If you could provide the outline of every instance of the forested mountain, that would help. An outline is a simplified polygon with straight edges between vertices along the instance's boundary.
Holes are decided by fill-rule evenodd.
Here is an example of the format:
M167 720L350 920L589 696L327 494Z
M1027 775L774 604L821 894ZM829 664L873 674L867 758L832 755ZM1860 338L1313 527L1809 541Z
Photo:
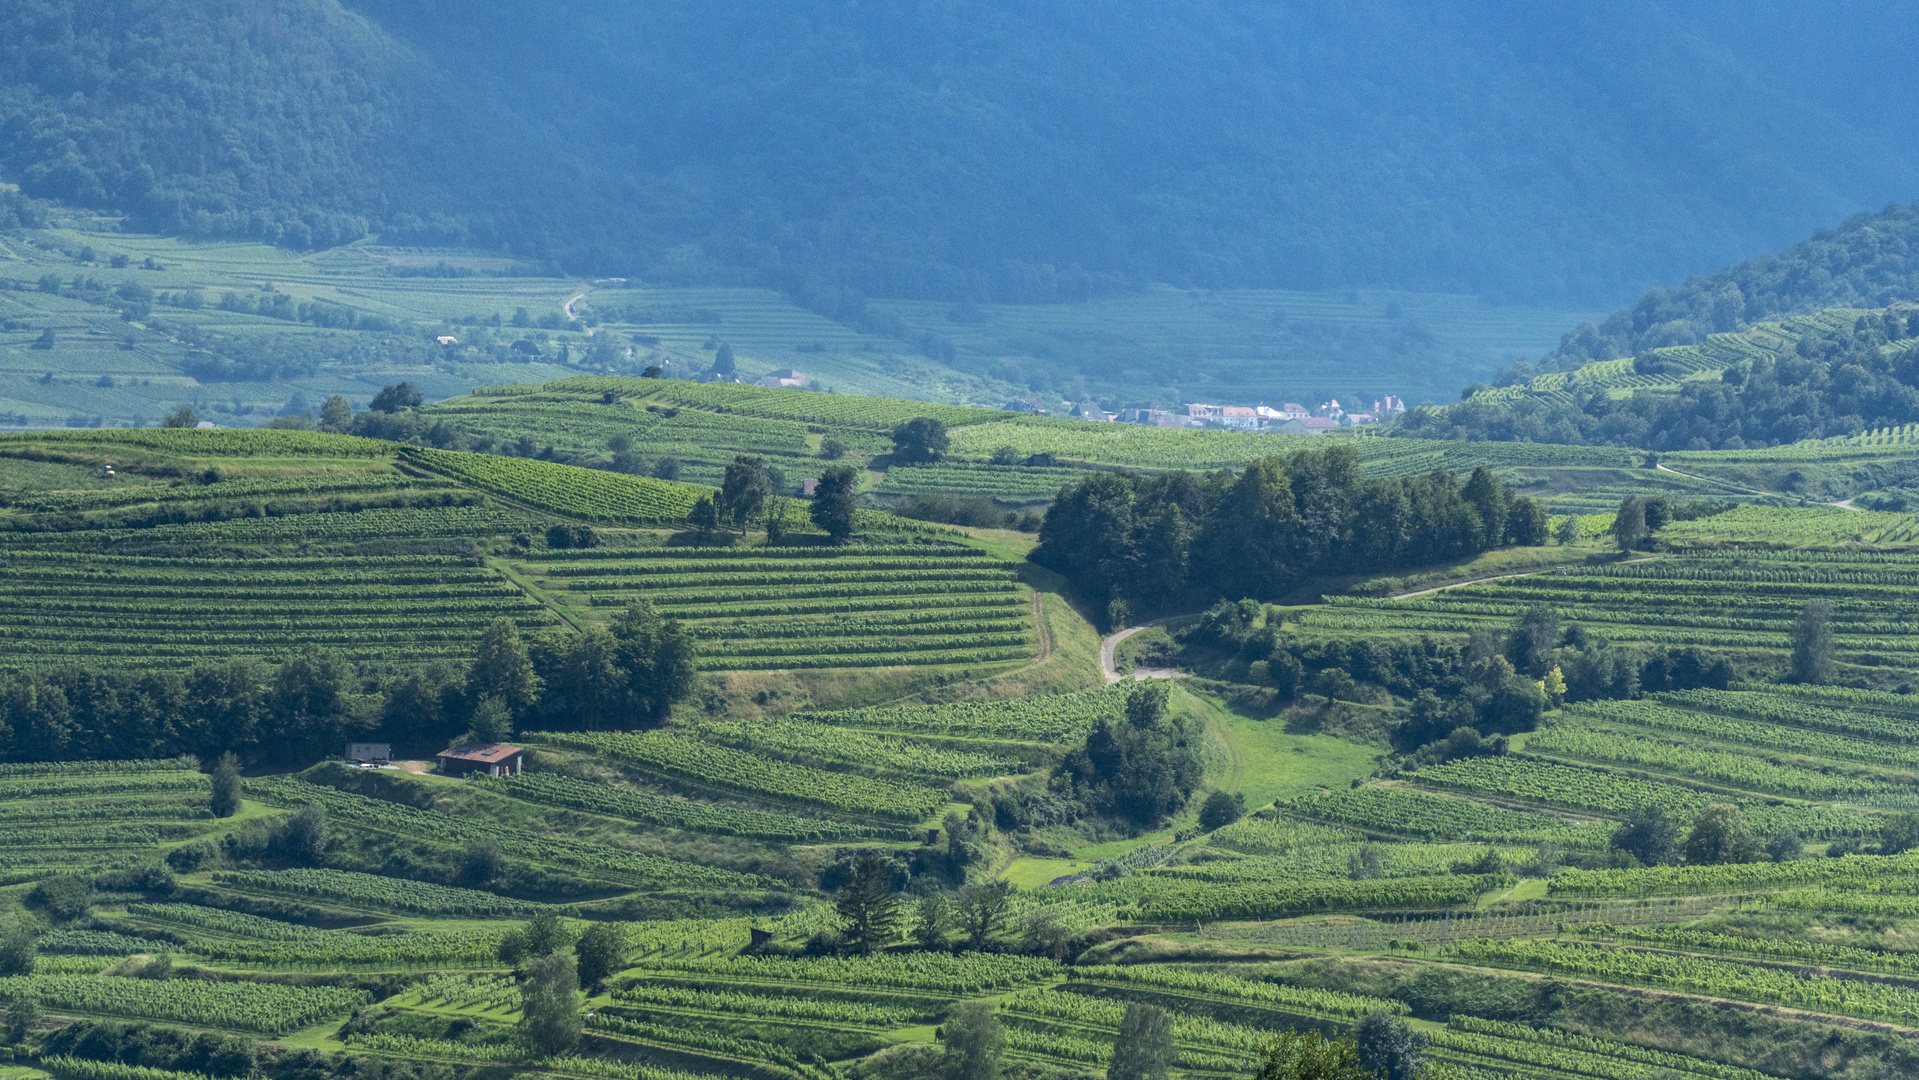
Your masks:
M136 227L203 236L259 236L297 248L333 245L371 229L394 241L502 248L575 271L637 274L655 282L749 282L776 285L829 312L859 309L849 295L1050 302L1145 282L1321 288L1374 285L1589 303L1774 246L1818 223L1910 192L1913 152L1897 125L1913 95L1900 62L1919 15L1894 11L1855 16L1829 5L1523 5L1504 0L1353 4L1019 5L968 0L926 5L781 4L486 0L451 6L404 0L89 0L0 2L0 177L35 194L128 213Z
M1664 290L1653 290L1596 326L1586 323L1564 336L1560 348L1535 365L1519 361L1498 380L1494 394L1473 385L1457 405L1408 414L1394 433L1419 437L1600 444L1663 450L1735 449L1846 435L1919 421L1919 369L1915 369L1913 300L1919 297L1919 205L1894 205L1877 213L1857 215L1794 246ZM1732 338L1758 324L1817 312L1820 317ZM1604 362L1631 357L1631 371L1610 372Z
M1691 278L1677 288L1650 290L1635 304L1612 315L1598 326L1583 325L1568 334L1556 352L1541 362L1544 370L1568 370L1586 362L1634 356L1655 348L1699 343L1711 334L1743 330L1754 322L1835 307L1878 307L1919 298L1919 205L1893 205L1877 213L1856 215L1836 229L1821 229L1808 239L1782 251L1752 259L1709 276Z

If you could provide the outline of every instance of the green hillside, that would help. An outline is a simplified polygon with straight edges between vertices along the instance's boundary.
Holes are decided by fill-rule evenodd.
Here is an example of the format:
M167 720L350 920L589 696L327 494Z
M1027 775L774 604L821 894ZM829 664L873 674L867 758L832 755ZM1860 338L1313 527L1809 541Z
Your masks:
M1910 1072L1915 866L1915 517L1800 502L1898 477L1914 458L1905 430L1772 449L1648 455L1626 448L1164 431L838 393L577 374L369 416L396 440L299 430L141 428L0 435L0 961L14 1065L62 1080L304 1079L523 1073L590 1080L927 1078L976 1045L1013 1077L1088 1077L1124 1058L1142 1004L1161 1010L1170 1077L1252 1076L1287 1030L1394 1039L1424 1055L1428 1078L1648 1076L1886 1080ZM1046 544L1122 483L1145 520L1093 552L1115 566L1162 557L1151 499L1194 508L1189 612L1100 642L1085 568L1036 566L1029 532L910 521L881 509L930 495L1050 508ZM701 529L687 519L754 455L796 483L849 463L861 488L846 543L833 543L800 497ZM1495 507L1522 519L1529 491L1555 509L1544 544L1485 534L1457 558L1418 549L1373 562L1384 494L1467 529ZM1280 604L1235 599L1207 547L1249 515L1319 560L1246 545L1227 564L1285 579ZM474 737L520 747L518 775L456 779L433 768L437 751ZM894 426L920 417L949 424L945 458L895 465ZM1668 508L1634 550L1618 551L1611 512L1636 497ZM336 760L348 741L390 743L394 768L354 768ZM1174 586L1162 575L1120 590L1141 603ZM649 475L670 458L687 481Z

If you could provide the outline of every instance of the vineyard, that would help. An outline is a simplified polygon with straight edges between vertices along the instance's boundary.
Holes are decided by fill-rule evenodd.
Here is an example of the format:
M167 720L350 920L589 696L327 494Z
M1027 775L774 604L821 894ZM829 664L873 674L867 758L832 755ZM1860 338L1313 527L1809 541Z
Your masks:
M1541 604L1611 640L1674 647L1699 646L1755 659L1784 657L1792 621L1809 601L1825 600L1833 605L1832 627L1841 663L1866 667L1919 668L1919 640L1906 613L1919 595L1919 565L1903 548L1914 521L1910 516L1827 510L1742 509L1667 527L1674 544L1742 543L1806 545L1778 551L1682 548L1664 557L1581 567L1453 588L1407 600L1336 597L1301 618L1301 625L1318 633L1381 636L1466 633L1506 625L1527 609ZM1859 544L1893 545L1885 551L1857 550Z
M1919 1021L1919 850L1900 831L1919 804L1919 536L1912 515L1807 507L1657 470L1634 449L1157 429L735 384L591 376L483 391L425 408L456 440L402 445L305 432L170 430L45 432L0 438L0 639L13 666L62 676L0 685L0 952L11 974L0 975L0 1012L31 1000L42 1018L11 1059L61 1080L412 1080L517 1072L562 1080L916 1080L953 1044L960 1005L991 1002L1014 1080L1072 1080L1111 1067L1130 1005L1163 1009L1174 1080L1254 1076L1278 1031L1406 1020L1430 1038L1431 1080L1889 1080L1919 1067L1901 1040ZM1411 600L1294 597L1261 615L1304 665L1292 698L1232 651L1163 687L1195 763L1192 794L1152 823L1124 822L1079 784L1142 751L1125 683L1102 685L1095 633L1010 530L975 536L874 511L916 494L1037 505L1090 469L1212 469L1311 446L1347 439L1374 476L1488 467L1579 518L1565 551L1500 553ZM1654 647L1698 647L1734 662L1731 686L1568 701L1481 757L1400 745L1413 694L1362 675L1363 643L1419 642L1400 675L1464 705L1519 617L1543 606L1563 622L1555 648L1598 639L1642 664ZM559 647L643 601L681 626L697 652L692 689L666 716L488 705L477 642L501 618L518 627L540 692L607 674ZM867 470L853 542L827 545L796 498L784 518L800 534L769 545L757 525L692 531L685 518L735 454L760 454L793 485L834 459ZM1640 562L1601 551L1619 498L1653 492L1746 505L1662 528ZM531 1020L548 951L576 961L580 1037L558 1050L536 1044ZM1830 602L1836 671L1827 685L1782 682L1795 623L1809 600ZM468 737L523 747L523 773L461 780L433 771L433 753ZM953 452L937 465L887 465L893 424L922 415L950 423ZM284 718L288 735L245 754L236 806L212 773L226 737ZM1895 430L1788 452L1811 462L1897 453L1912 433ZM251 1047L251 1065L110 1044L119 1023L146 1024L141 1044ZM1724 861L1696 854L1690 832L1731 806L1738 831ZM1580 373L1595 388L1664 387L1625 361ZM856 922L873 889L897 907L869 950ZM1624 845L1662 810L1670 849L1642 860ZM360 740L392 744L386 768L324 761ZM1759 340L1749 333L1676 358L1699 372ZM1734 478L1740 451L1664 459ZM1320 693L1319 668L1345 663L1364 686ZM108 704L132 721L104 742L90 727ZM1167 776L1148 772L1114 802L1156 797ZM70 761L44 747L83 745L116 760ZM685 483L651 476L669 458Z
M675 548L596 552L552 551L515 563L522 573L559 594L574 596L582 606L616 609L642 597L664 616L681 620L699 644L703 667L736 670L994 663L1031 658L1034 640L1030 594L1017 581L1017 568L974 547L930 543L833 549Z

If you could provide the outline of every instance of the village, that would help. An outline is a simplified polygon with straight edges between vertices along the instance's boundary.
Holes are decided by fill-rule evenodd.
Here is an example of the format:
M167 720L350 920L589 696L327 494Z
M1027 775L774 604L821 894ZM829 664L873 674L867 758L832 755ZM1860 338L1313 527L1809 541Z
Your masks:
M1249 406L1188 403L1173 409L1150 407L1108 411L1095 402L1084 402L1074 406L1068 415L1088 421L1134 424L1164 428L1194 428L1287 434L1319 434L1345 427L1381 423L1407 410L1402 399L1390 394L1372 402L1370 408L1349 407L1337 399L1329 399L1314 409L1289 401L1276 408L1265 405ZM1007 404L1006 409L1043 415L1047 412L1036 398L1021 398Z

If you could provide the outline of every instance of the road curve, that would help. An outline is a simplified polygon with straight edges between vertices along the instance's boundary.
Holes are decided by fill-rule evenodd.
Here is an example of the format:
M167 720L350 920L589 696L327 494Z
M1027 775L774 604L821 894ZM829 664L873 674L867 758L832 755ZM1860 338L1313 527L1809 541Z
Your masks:
M1116 632L1102 638L1099 657L1103 675L1107 684L1116 684L1124 678L1116 669L1116 649L1121 642L1145 629L1163 624L1177 619L1191 617L1192 613L1184 615L1168 616Z
M576 318L573 308L574 304L588 295L593 289L589 287L566 300L563 305L563 310L568 321L572 321ZM594 329L589 327L585 331L588 337L593 335Z

